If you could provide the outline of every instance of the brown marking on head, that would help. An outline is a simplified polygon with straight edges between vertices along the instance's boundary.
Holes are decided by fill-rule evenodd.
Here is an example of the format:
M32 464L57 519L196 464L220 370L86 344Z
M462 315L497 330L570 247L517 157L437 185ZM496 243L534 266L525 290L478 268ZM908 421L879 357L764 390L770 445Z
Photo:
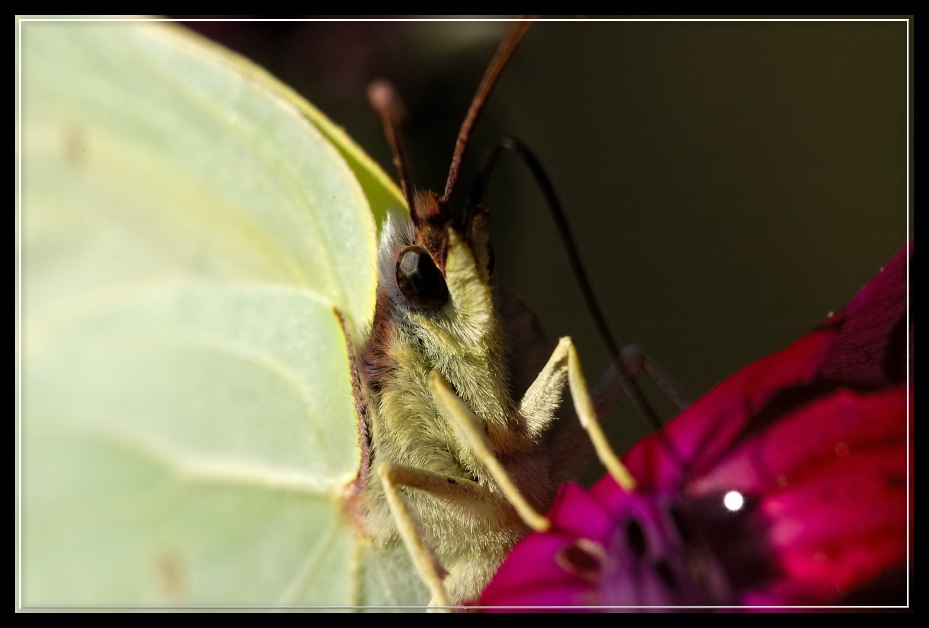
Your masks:
M373 392L380 393L383 389L384 383L389 381L391 371L396 367L396 360L389 352L389 338L393 325L390 312L393 307L393 303L389 294L379 289L376 302L373 329L363 351L361 368L365 380Z
M415 243L422 246L428 251L439 270L445 273L445 262L448 249L448 228L454 226L452 216L448 207L433 191L419 192L415 195L411 215L415 236Z
M448 228L454 227L463 240L471 246L473 233L471 215L465 217L464 226L455 224L448 204L457 184L460 166L466 152L471 134L485 107L488 99L505 67L528 29L531 21L520 21L513 24L495 52L473 99L457 136L444 191L441 196L431 191L413 193L412 174L401 130L404 109L395 89L386 81L378 80L371 83L368 90L369 102L381 117L387 139L392 151L394 164L397 168L403 194L408 204L415 231L415 241L429 252L439 270L444 274L448 245ZM484 234L480 235L481 249L486 250L486 234L487 222L483 221ZM479 259L486 256L476 252Z

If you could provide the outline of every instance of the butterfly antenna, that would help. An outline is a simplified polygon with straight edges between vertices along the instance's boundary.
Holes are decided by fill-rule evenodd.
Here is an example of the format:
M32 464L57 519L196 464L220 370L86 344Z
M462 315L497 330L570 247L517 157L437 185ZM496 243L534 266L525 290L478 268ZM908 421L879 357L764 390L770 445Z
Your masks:
M444 193L440 200L440 204L447 204L457 182L460 166L466 151L469 138L472 130L484 109L488 98L504 68L521 41L525 33L531 24L531 20L524 20L514 24L501 42L485 73L481 83L474 97L458 134L446 184Z
M368 87L367 94L369 102L381 118L385 133L393 155L393 161L400 179L401 189L411 214L415 214L413 198L412 174L401 132L402 120L404 116L404 109L401 101L393 85L385 80L380 79L372 82Z
M511 137L502 137L488 154L472 187L467 207L482 197L491 173L502 150L509 150L519 156L531 172L540 188L554 220L579 288L605 350L618 372L620 384L627 396L652 430L657 432L661 427L661 421L630 372L607 323L589 280L561 203L541 163L523 143Z

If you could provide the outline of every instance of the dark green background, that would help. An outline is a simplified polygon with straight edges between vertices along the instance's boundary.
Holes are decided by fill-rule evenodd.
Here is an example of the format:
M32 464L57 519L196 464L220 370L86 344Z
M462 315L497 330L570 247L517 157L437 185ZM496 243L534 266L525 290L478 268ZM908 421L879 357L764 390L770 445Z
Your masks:
M791 342L849 300L907 240L907 22L588 22L568 21L535 24L506 71L473 140L470 165L503 133L519 137L539 155L561 196L595 286L620 344L639 343L695 398L739 368ZM193 26L256 60L323 110L394 175L379 122L365 101L365 83L378 76L392 80L407 104L409 149L418 186L442 188L457 128L505 26L499 23L303 23L200 23ZM497 269L538 312L551 336L571 335L579 345L589 380L595 381L606 365L539 192L523 168L512 158L500 167L485 199L492 211ZM645 432L645 426L624 406L611 420L620 451Z

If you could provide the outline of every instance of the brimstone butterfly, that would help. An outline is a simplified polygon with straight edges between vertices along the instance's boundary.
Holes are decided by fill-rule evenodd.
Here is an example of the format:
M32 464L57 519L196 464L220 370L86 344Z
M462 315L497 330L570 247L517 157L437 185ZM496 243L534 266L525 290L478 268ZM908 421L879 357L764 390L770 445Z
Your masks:
M233 348L242 361L232 368L226 360L218 373L210 360L216 347L203 340L225 335L223 316L259 316L245 302L228 306L178 301L173 312L158 309L157 301L178 279L165 271L229 281L222 289L249 292L255 279L284 282L321 280L327 299L345 290L363 302L374 294L363 288L364 260L373 249L373 223L358 209L359 187L329 147L311 163L289 153L291 140L305 138L306 123L296 119L300 132L279 131L264 118L274 93L262 79L254 105L243 88L223 86L218 74L171 57L188 52L200 60L199 46L181 37L133 48L76 29L95 29L134 39L136 27L126 24L25 23L23 29L24 365L24 591L26 604L125 603L353 604L368 601L421 603L421 595L387 597L388 582L337 576L350 570L350 551L338 543L342 529L304 525L318 520L276 488L304 489L300 474L286 474L247 494L252 506L238 509L220 489L208 496L180 491L178 482L139 460L184 461L183 454L199 447L242 447L247 454L264 453L280 468L288 469L288 442L297 449L310 446L316 462L330 474L353 453L354 433L342 434L343 446L329 430L312 444L299 429L244 430L241 423L266 414L289 398L281 381L263 382L264 397L236 398L244 381L255 383L249 364L275 369L288 355L263 360L241 337ZM101 411L83 417L84 431L61 431L35 419L57 404L87 410L65 394L102 401L104 395L126 395L111 402L145 407L177 392L183 386L186 410L165 428L182 430L187 448L178 453L149 438L144 451L134 450L132 431L100 429ZM304 195L319 165L342 172L321 183L346 198L338 202L354 207L352 219L319 226L336 230L305 247L314 230L304 224L282 224L273 194ZM163 195L171 212L95 222L42 213L33 207L66 209L96 183L89 172L108 176L100 204L120 194L148 209ZM145 360L162 360L146 379L152 397L130 397L138 373L109 354L102 366L87 349L125 351L125 333L146 343ZM115 295L86 289L87 282L130 288L149 304L121 318L88 328L98 308L109 308ZM255 333L278 333L290 323L308 340L321 327L293 318L286 290L272 326L266 324L274 301L261 297L261 321L253 319ZM181 469L197 478L250 477L251 466L225 455L194 460ZM164 332L174 341L186 325L197 325L194 345L173 356L161 336L138 330L160 316L177 315ZM352 264L330 264L325 272L311 277L299 255L314 255L333 242L352 250ZM215 208L238 203L242 195L260 204L263 217L230 224L215 220ZM376 211L393 192L367 166L353 169ZM284 255L255 232L255 222L285 238L299 239L294 256ZM221 424L201 424L203 399L228 404ZM119 472L93 477L94 466L68 457L77 455L112 460ZM167 103L153 100L149 90L171 87L190 97L182 111L173 96ZM168 139L190 163L168 163L172 172L164 174L163 143ZM85 125L81 111L107 130L103 153ZM145 122L129 151L123 140L132 118ZM194 536L177 535L171 513L183 512ZM222 205L198 201L208 184L223 195ZM213 115L220 109L221 132L188 116ZM197 527L217 513L232 527L206 530ZM212 561L213 571L191 569L190 557ZM98 441L104 432L108 440L100 451L73 446ZM265 525L264 516L281 516L285 531ZM262 353L279 336L256 336ZM301 173L279 180L282 164ZM123 160L141 146L143 162ZM313 401L330 410L339 403L319 397ZM165 267L158 248L171 254L172 268ZM332 533L314 554L313 539ZM77 37L87 55L67 46ZM100 520L119 522L117 528L98 528ZM235 329L246 328L246 321L225 319ZM140 531L148 539L166 543L138 543ZM219 289L202 281L193 288ZM160 237L183 238L182 246ZM337 338L329 320L329 342ZM300 382L323 383L307 375ZM51 458L61 466L40 465Z

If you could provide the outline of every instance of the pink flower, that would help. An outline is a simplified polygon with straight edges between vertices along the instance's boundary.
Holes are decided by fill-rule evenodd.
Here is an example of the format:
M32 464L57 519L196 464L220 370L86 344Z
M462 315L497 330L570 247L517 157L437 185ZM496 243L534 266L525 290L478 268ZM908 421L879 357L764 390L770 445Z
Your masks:
M723 382L655 434L637 443L622 460L637 482L634 491L626 492L608 475L587 492L576 485L564 485L549 515L552 531L528 536L514 549L475 605L494 607L693 606L906 605L907 599L908 520L912 530L912 471L907 468L907 413L913 402L906 361L913 348L906 345L906 268L913 244L899 253L842 311L783 350L745 368Z

